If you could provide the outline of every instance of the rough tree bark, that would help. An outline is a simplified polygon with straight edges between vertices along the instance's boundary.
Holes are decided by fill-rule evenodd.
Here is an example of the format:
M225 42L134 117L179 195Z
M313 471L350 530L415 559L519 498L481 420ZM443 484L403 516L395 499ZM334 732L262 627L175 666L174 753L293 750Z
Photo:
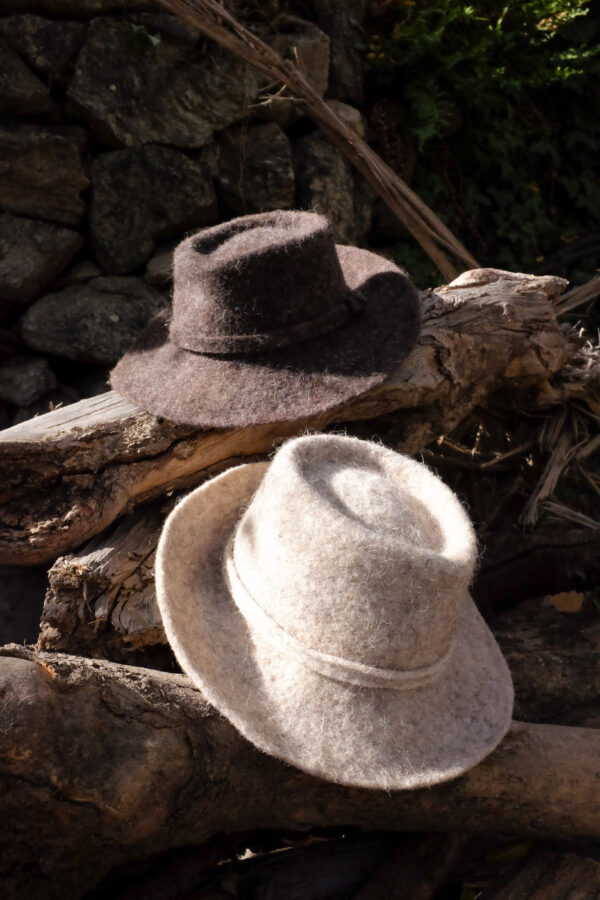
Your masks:
M491 757L459 779L427 790L391 793L347 788L318 780L255 750L180 676L55 654L36 654L13 644L0 652L0 691L4 699L0 730L0 773L3 797L2 846L0 850L0 871L6 896L30 900L79 897L115 865L176 846L203 842L215 834L274 828L300 830L322 825L355 825L366 829L505 831L527 835L583 836L600 837L600 732L594 729L516 723Z
M111 393L95 397L0 432L0 564L35 565L50 562L97 534L140 503L174 489L193 486L215 471L271 450L276 441L309 429L320 430L333 423L376 417L397 409L399 448L413 454L435 437L451 430L476 406L483 404L495 390L530 386L543 396L557 396L549 381L576 347L572 334L557 324L551 301L565 288L564 280L549 276L540 277L489 270L473 270L423 298L423 331L414 352L381 386L346 405L309 420L232 430L199 430L158 420Z

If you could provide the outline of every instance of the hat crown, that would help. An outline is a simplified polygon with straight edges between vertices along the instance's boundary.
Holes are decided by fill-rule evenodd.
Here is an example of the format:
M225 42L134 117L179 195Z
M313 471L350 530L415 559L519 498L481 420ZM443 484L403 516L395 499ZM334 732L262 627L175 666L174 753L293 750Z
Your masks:
M352 304L347 308L345 301L348 293L337 254L333 231L327 219L314 213L288 210L245 216L202 231L179 244L174 255L174 283L173 310L170 332L172 340L183 349L207 353L245 353L292 343L330 330L353 314Z
M476 557L475 535L466 513L452 491L421 464L381 446L356 439L326 435L295 439L279 450L237 528L232 543L232 556L241 584L268 616L306 648L371 666L409 671L436 664L449 650L455 634L458 613L472 576Z

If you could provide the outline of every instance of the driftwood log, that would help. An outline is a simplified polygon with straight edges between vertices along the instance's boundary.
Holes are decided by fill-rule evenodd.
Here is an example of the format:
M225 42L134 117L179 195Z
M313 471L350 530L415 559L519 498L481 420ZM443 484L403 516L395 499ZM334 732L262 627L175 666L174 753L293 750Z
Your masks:
M578 345L572 334L557 323L552 304L566 284L560 277L520 275L492 270L471 270L449 285L423 296L423 331L414 352L381 386L346 405L309 420L239 429L202 431L156 419L111 392L41 416L0 433L0 564L33 565L48 563L97 534L143 501L161 496L172 490L194 486L216 471L269 452L279 440L309 430L320 430L331 424L373 418L397 410L395 428L398 448L413 454L439 435L452 430L476 405L484 405L493 392L528 387L550 402L556 402L558 390L549 383Z
M516 723L493 755L459 779L430 789L404 792L382 792L347 788L318 780L259 752L207 703L185 677L58 654L38 654L14 645L0 650L0 691L4 699L0 728L0 775L3 804L0 870L5 896L25 900L79 897L117 864L179 846L203 842L214 835L266 829L305 830L320 826L344 825L372 829L491 832L505 831L534 836L600 836L600 730Z

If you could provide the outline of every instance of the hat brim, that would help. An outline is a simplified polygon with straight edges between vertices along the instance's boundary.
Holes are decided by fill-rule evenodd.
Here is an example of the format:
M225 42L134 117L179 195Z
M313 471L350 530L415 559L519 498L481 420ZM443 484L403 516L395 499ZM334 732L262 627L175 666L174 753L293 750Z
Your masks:
M180 348L169 339L169 311L160 312L138 337L111 373L111 385L120 394L153 414L177 423L210 427L237 427L302 419L336 406L382 382L414 346L420 329L420 305L417 291L405 274L391 262L368 251L339 245L338 255L346 283L351 291L359 291L366 302L362 312L331 332L273 350L242 355L207 355Z
M513 689L508 667L494 638L468 595L465 599L451 656L442 676L428 685L404 690L361 688L320 675L271 646L247 623L230 595L222 569L223 553L237 523L264 476L268 463L253 463L233 468L190 493L168 517L158 547L156 565L157 596L166 634L182 668L206 697L245 737L262 750L316 776L341 784L384 789L414 789L449 780L475 766L497 746L511 724Z

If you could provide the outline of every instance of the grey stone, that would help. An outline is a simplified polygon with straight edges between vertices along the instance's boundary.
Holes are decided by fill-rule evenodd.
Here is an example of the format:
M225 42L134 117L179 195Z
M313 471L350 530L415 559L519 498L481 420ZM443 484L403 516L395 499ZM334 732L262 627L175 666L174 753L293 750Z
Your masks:
M45 358L39 357L16 357L0 365L0 399L21 406L34 402L56 386L57 381Z
M294 165L297 185L296 202L299 208L312 209L326 216L334 227L339 240L345 243L354 243L356 239L356 228L354 208L354 183L352 170L349 163L336 148L321 132L317 131L294 142Z
M101 269L96 264L89 260L82 260L77 263L60 278L56 283L56 287L60 288L75 284L80 284L102 275Z
M130 17L131 20L144 26L148 32L156 34L157 33L168 35L189 46L193 47L201 37L201 33L178 16L171 15L164 12L162 13L141 13Z
M12 16L0 20L0 31L12 47L26 60L29 65L46 79L60 83L64 82L67 69L82 43L85 35L85 26L80 22L57 21L30 14Z
M109 18L98 18L91 22L86 40L79 54L68 94L69 108L89 125L100 140L113 146L161 143L183 148L199 148L209 140L214 129L223 128L243 118L258 89L259 78L234 55L216 51L191 50L186 41L181 41L166 32L153 33L141 24Z
M290 208L294 201L294 174L289 141L280 127L273 122L244 128L236 127L225 130L219 134L220 156L220 167L218 181L220 198L224 209L231 215L241 215L283 208Z
M159 11L163 8L158 0L2 0L2 10L4 14L34 13L39 15L60 18L86 19L96 16L114 12L127 13L146 11Z
M368 235L371 229L372 221L373 206L376 195L373 189L367 181L363 178L361 174L356 171L354 173L354 218L355 222L354 243L361 243L368 239Z
M364 99L364 36L362 28L367 4L367 0L314 0L314 8L318 25L331 37L331 54L329 88L330 95L340 100L362 106Z
M188 229L201 227L217 221L217 207L215 189L211 176L200 163L192 160L180 151L168 147L148 146L107 152L97 157L92 166L92 199L90 211L90 233L95 254L103 270L115 274L128 273L149 259L157 244Z
M18 355L23 345L18 335L13 331L5 327L0 327L0 359L4 360L12 356Z
M166 304L165 296L138 278L96 278L84 284L74 285L40 299L26 313L21 323L22 334L27 345L36 350L61 357L108 366L115 364L127 349L135 337Z
M173 255L175 247L174 243L160 248L148 262L145 273L145 278L148 283L161 287L168 286L172 280Z
M212 140L199 151L195 154L194 159L202 166L204 170L214 178L218 177L220 156L219 144L214 140Z
M29 404L22 406L17 410L11 424L16 425L35 417L39 415L43 415L54 410L71 404L78 401L81 398L79 392L69 385L64 385L58 384L55 388L51 390L42 397Z
M365 237L370 228L374 194L370 186L352 165L321 131L317 130L293 143L293 155L297 189L296 194L296 203L299 208L314 209L327 217L333 224L339 240L343 243L359 244Z
M41 292L67 265L83 244L83 240L77 232L53 224L15 216L0 212L0 316L4 307L27 302Z
M58 222L67 225L77 224L85 210L85 205L79 193L88 186L89 182L83 170L81 154L86 141L86 131L77 127L51 127L20 124L5 124L0 127L0 205L6 210L20 215Z
M42 115L55 115L58 110L47 88L39 78L33 73L14 50L0 36L0 112L7 114Z
M330 52L330 38L313 23L294 15L282 14L273 23L277 35L270 42L271 46L284 58L289 60L299 67L319 96L323 96L328 87ZM262 101L255 114L257 118L266 118L283 126L287 125L302 114L302 108L296 103L276 96L277 88L266 91L267 99Z
M302 70L310 84L320 96L324 95L328 87L330 58L330 37L313 23L294 15L283 14L277 18L275 24L278 34L273 45L281 54L290 58Z
M356 133L361 138L365 138L365 129L363 117L360 111L355 107L343 102L336 100L326 100L327 106L337 115L339 119Z

